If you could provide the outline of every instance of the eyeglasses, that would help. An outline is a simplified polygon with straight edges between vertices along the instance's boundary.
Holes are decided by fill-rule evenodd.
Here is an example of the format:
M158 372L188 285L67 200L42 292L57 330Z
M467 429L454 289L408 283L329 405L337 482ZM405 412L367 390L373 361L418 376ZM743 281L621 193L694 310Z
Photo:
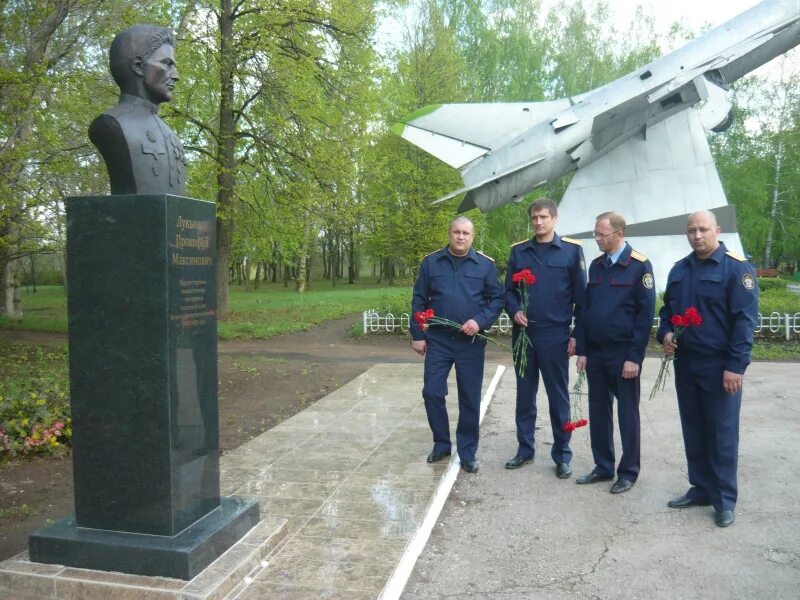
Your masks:
M605 234L597 232L593 232L593 237L596 239L603 239L616 233L622 230L615 230L613 231Z

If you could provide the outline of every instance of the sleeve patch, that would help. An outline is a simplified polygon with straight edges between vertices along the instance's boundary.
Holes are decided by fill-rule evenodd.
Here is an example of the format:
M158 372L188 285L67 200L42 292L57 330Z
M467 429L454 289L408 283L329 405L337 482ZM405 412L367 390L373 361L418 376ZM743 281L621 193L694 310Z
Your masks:
M753 276L749 273L745 273L742 277L742 284L745 289L749 290L753 290L755 287L755 282Z
M642 282L643 286L647 289L652 289L654 286L654 279L652 274L648 273L647 273L642 277Z
M640 262L645 262L648 258L644 255L635 250L632 250L630 257Z

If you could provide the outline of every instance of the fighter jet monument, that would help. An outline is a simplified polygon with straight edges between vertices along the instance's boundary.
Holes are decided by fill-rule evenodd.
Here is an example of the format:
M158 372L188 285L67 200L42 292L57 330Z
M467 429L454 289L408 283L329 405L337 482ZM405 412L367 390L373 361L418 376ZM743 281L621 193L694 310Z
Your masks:
M418 110L392 129L406 140L460 171L464 186L435 201L439 202L465 193L458 210L462 212L476 207L486 212L511 202L519 202L528 192L575 172L559 207L558 233L590 240L596 215L611 208L623 214L628 224L626 239L653 261L657 286L663 290L671 264L689 252L684 233L687 214L705 208L714 211L723 233L722 239L730 250L743 254L733 207L728 205L706 140L706 131L724 131L734 116L726 94L733 82L800 43L800 0L766 0L679 49L601 87L577 96L556 101L434 105ZM584 245L588 260L599 253L592 243Z

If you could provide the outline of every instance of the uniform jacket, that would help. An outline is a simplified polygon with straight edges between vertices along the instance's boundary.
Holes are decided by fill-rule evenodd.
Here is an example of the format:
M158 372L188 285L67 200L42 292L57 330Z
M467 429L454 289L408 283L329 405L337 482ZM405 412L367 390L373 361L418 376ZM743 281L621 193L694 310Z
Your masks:
M104 158L109 173L112 194L169 194L181 196L185 195L186 171L186 162L182 145L173 131L157 114L159 106L136 96L123 93L119 103L96 118L89 127L89 137Z
M578 355L585 356L590 350L611 351L624 348L625 360L641 364L644 358L647 345L652 328L655 305L655 289L652 266L649 260L637 252L627 242L615 265L608 266L606 252L590 263L585 302L575 328Z
M496 266L493 260L471 248L462 264L457 270L447 247L427 255L423 260L413 290L410 330L413 340L425 340L428 334L421 330L413 318L413 314L432 308L437 316L444 317L461 324L473 318L482 330L489 328L498 317L503 307L503 291Z
M583 252L580 242L555 235L549 246L546 258L543 263L537 256L535 238L517 243L512 246L508 262L505 283L505 306L510 318L520 310L520 298L517 286L512 280L513 274L522 269L529 268L537 279L528 289L529 302L527 312L529 334L563 333L567 331L573 318L577 316L584 301L586 278Z
M659 314L661 321L658 332L658 341L663 342L664 335L674 330L670 320L673 315L682 314L690 306L696 307L702 318L700 326L684 328L677 341L676 358L693 356L718 357L724 361L726 370L742 375L749 364L758 312L758 288L753 266L742 257L728 252L723 243L707 260L699 260L694 252L675 263L669 274L664 297L664 305Z

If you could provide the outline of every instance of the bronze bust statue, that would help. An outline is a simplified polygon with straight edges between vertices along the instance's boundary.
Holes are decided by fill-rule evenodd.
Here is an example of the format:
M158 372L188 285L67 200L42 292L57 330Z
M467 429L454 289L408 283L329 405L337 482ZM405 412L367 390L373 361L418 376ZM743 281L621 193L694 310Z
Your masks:
M171 100L174 87L179 78L174 57L174 35L170 29L147 25L138 25L118 33L110 47L110 67L111 73L121 92L118 104L98 116L89 126L89 137L104 158L109 175L112 194L165 194L184 195L186 163L182 144L172 130L158 115L158 105Z

